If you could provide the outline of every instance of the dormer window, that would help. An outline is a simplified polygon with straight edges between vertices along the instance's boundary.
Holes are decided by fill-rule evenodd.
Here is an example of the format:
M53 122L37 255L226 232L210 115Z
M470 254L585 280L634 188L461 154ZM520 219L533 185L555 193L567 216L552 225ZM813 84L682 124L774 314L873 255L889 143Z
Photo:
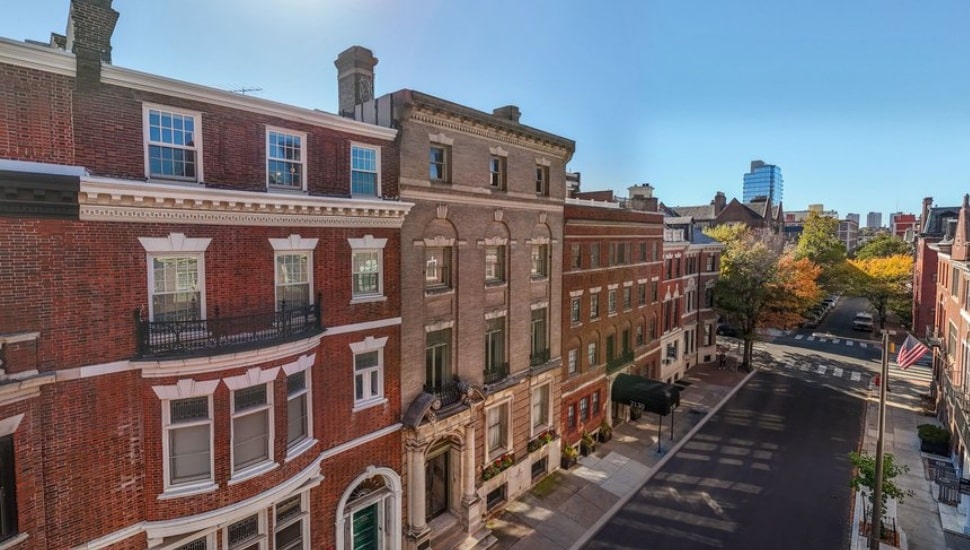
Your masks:
M202 181L201 126L201 113L178 110L166 107L145 105L143 110L146 168L147 178L179 180L197 182Z

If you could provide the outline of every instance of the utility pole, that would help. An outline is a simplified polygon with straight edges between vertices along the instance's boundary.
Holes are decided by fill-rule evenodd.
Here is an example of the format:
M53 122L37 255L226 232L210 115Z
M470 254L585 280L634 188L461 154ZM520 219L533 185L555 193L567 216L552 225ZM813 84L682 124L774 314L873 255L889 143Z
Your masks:
M882 344L883 348L879 392L878 436L877 441L875 463L875 486L873 490L873 502L872 519L870 533L870 550L879 550L880 544L882 525L881 526L884 458L884 439L886 415L886 404L888 379L889 345L890 331L882 330Z

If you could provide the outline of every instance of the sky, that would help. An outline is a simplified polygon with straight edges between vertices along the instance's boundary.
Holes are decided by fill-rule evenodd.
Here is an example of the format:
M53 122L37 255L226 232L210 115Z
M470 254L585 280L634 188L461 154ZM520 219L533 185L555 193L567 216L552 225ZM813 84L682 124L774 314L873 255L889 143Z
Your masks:
M332 112L337 110L335 57L350 45L368 46L379 60L374 81L377 95L408 87L487 112L501 105L518 104L523 124L575 140L577 149L567 169L582 172L582 190L614 189L622 197L630 185L649 182L665 205L709 204L717 190L741 200L742 178L754 159L782 167L785 210L801 210L818 203L844 217L848 213L882 212L885 225L890 211L919 212L923 196L942 206L959 205L970 184L970 1L954 0L486 0L115 0L113 6L121 14L112 40L114 65L222 89L258 88L257 97ZM47 40L51 31L64 33L69 0L2 1L0 37Z

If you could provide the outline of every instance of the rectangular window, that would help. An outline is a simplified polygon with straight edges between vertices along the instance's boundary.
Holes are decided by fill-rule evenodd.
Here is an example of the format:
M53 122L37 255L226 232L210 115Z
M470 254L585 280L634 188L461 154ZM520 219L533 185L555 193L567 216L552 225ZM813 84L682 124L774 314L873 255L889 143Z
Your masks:
M358 145L353 145L351 149L351 195L356 196L379 196L379 181L380 177L379 166L378 148Z
M207 550L209 547L209 535L201 538L196 539L173 548L172 550Z
M505 281L505 267L506 247L502 245L486 246L485 253L485 275L486 283L500 283Z
M535 190L537 195L547 196L549 193L549 189L548 185L549 181L549 167L538 165L536 167L536 185Z
M425 280L427 288L449 288L451 283L450 278L451 249L442 247L426 248L425 257Z
M952 275L950 283L951 296L957 297L959 293L960 279L961 273L958 267L954 266L952 268Z
M429 152L429 176L431 180L441 182L446 182L450 181L450 167L449 163L450 159L450 147L439 145L431 145Z
M572 269L581 269L582 265L582 244L572 244L570 248L571 248L571 265Z
M628 310L632 309L632 287L628 286L623 288L623 297L624 309Z
M571 349L568 353L568 374L573 374L577 372L578 366L578 349Z
M310 271L310 253L276 253L276 289L277 311L290 310L307 306L311 303L310 298L312 293Z
M271 459L272 455L270 431L272 412L271 396L267 389L267 383L232 391L232 430L233 474Z
M548 277L548 244L534 244L532 247L531 259L532 263L531 272L532 277Z
M588 364L590 368L594 367L598 364L597 347L596 342L592 342L588 344L587 354L588 356Z
M382 295L382 250L375 249L373 250L353 250L352 257L353 296L357 297Z
M489 162L490 180L490 184L493 189L506 190L506 159L500 156L492 155Z
M714 262L715 259L713 255L707 255L706 258L706 271L709 272L713 272L715 263Z
M652 288L652 302L656 303L658 300L658 288L659 286L657 281L653 281L651 284Z
M647 298L646 288L646 284L638 284L638 302L639 306L643 306L647 304L646 296Z
M577 297L571 298L571 322L575 324L581 322L581 298Z
M212 481L212 456L211 452L212 432L212 420L210 410L210 396L203 396L169 401L165 406L164 428L167 445L168 485L175 486L208 481Z
M201 181L201 116L197 113L177 111L166 108L146 107L144 111L146 117L145 130L145 143L149 177L154 178L194 181Z
M199 257L152 257L151 306L151 320L157 322L163 322L197 320L203 318L202 303L204 285L203 285Z
M486 320L485 344L486 358L485 371L488 373L504 373L506 360L505 347L505 317L500 317L493 319Z
M267 184L271 187L299 190L304 190L306 186L305 174L306 170L306 161L304 152L305 134L289 132L267 128Z
M599 243L592 243L590 246L590 268L599 268Z
M310 397L309 386L307 381L308 371L300 371L286 377L287 389L287 447L292 448L310 437L310 426L311 418L309 413L310 407Z
M17 500L15 466L14 443L12 434L0 438L0 540L5 540L14 537L18 532Z
M507 484L503 484L490 491L486 496L486 511L492 511L502 504L506 502L507 496Z
M577 425L576 418L576 408L575 404L570 404L567 410L567 427L570 429L575 429Z
M426 389L437 392L446 384L451 383L452 377L450 355L451 329L429 332L426 337L426 376L425 381Z
M289 498L279 503L275 507L274 535L275 541L274 549L279 550L296 550L305 548L308 541L307 528L308 512L304 503L304 495L300 494Z
M259 514L255 514L244 519L231 524L226 529L225 543L228 550L262 550L264 538L263 527Z
M362 353L354 354L355 390L355 405L357 406L383 398L383 377L382 350L375 350Z
M617 309L616 290L611 288L608 292L608 313L612 314L616 313Z
M537 388L532 391L532 423L533 435L549 426L550 385L546 384Z
M644 262L648 261L647 252L647 245L646 241L641 241L639 244L640 256L639 261Z
M487 409L487 440L488 460L491 460L511 448L508 441L508 415L509 407L508 403L504 403Z
M589 420L589 405L588 398L584 397L580 400L579 405L580 421L585 422Z
M532 311L531 324L531 351L532 355L530 365L541 365L549 360L549 353L547 327L547 308L540 308Z
M595 319L599 317L599 292L590 294L590 318Z
M592 394L591 399L591 413L593 417L599 416L600 412L600 391L598 390Z
M640 346L644 345L644 330L643 325L637 325L636 330L636 346Z

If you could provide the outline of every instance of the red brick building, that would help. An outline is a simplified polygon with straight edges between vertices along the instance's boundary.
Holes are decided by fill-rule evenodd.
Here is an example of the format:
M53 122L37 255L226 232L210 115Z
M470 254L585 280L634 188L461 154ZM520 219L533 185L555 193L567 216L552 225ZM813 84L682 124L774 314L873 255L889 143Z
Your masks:
M395 130L111 66L110 39L117 16L107 0L73 0L67 36L54 36L50 47L0 40L0 362L0 479L3 516L0 544L7 548L138 548L192 550L222 548L345 548L352 539L398 549L402 531L400 340L400 229L410 205L396 201L399 161Z
M656 199L652 197L652 186L631 187L631 199L624 204L600 193L579 193L576 198L566 199L564 215L562 340L563 344L561 424L564 444L575 445L583 432L595 433L604 421L610 424L627 415L628 404L612 403L611 384L620 372L656 378L659 371L659 341L657 329L660 312L658 298L663 240L662 214L658 213ZM595 195L597 201L584 198Z
M936 250L933 246L944 238L948 221L957 219L960 210L959 206L943 207L934 207L931 196L924 198L919 227L914 240L913 297L912 330L917 336L925 338L933 335L933 327L935 326L938 259Z

